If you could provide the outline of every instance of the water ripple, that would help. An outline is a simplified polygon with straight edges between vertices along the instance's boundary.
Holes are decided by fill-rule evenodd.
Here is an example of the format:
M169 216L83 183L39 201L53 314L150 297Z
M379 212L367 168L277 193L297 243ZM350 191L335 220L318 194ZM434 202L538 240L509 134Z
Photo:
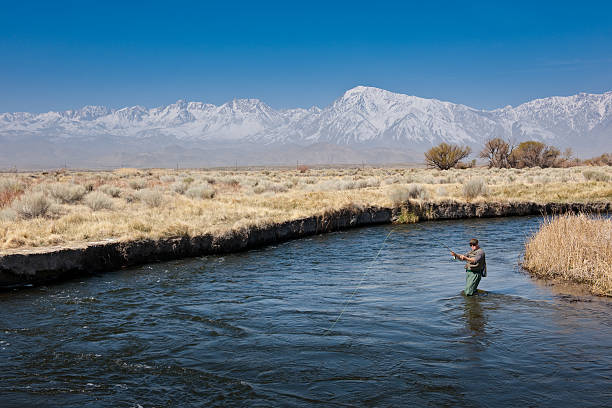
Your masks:
M600 406L609 396L612 360L612 302L582 293L564 293L523 273L517 265L527 231L537 228L538 217L434 222L395 227L384 226L323 235L235 255L212 256L127 269L82 280L0 294L0 392L4 406L272 406ZM464 252L468 240L478 236L487 252L490 276L482 280L480 296L468 299L461 294L465 279L461 263L452 261L438 241ZM371 263L391 228L395 228L375 263ZM346 309L332 330L328 329Z

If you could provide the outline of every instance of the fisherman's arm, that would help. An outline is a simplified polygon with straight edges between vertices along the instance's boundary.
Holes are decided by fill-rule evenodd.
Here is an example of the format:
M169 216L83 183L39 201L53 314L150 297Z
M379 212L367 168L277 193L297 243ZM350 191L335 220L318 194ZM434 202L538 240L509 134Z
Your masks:
M465 255L455 253L454 251L451 251L451 255L454 257L467 262L473 263L477 262L475 258L470 258Z

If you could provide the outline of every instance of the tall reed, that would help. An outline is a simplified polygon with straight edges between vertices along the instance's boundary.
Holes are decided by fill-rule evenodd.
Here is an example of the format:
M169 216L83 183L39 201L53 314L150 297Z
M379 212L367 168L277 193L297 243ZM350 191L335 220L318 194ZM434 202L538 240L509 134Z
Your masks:
M573 215L567 214L549 218L544 221L540 228L526 243L523 267L534 275L545 278L559 279L588 284L592 292L597 295L612 296L612 219L584 214Z

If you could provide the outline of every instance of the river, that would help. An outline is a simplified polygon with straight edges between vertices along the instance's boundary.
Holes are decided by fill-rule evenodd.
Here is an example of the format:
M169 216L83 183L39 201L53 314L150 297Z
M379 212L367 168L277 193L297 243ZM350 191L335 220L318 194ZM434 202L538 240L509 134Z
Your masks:
M611 405L612 399L612 300L574 291L569 294L527 276L518 265L526 237L538 228L538 216L370 227L312 237L243 253L147 265L57 284L0 292L0 407L47 406L104 407L303 406L439 406L499 407L506 406L579 407ZM461 293L465 280L462 263L452 260L442 243L465 253L469 238L478 237L487 254L488 276L480 282L481 295L467 299ZM345 312L329 330L345 307Z

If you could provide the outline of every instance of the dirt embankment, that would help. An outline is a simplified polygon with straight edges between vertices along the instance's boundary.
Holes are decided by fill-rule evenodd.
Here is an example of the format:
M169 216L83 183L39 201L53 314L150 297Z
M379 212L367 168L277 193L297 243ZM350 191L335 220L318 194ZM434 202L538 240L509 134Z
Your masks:
M424 220L477 218L586 212L607 213L612 209L612 203L569 204L505 203L461 203L449 201L436 203L425 203L409 202L399 208L384 208L348 209L319 216L315 216L265 227L257 227L233 232L224 236L205 235L193 237L183 237L155 240L144 240L129 242L106 241L65 248L40 248L12 252L0 256L0 286L5 288L33 284L38 284L148 263L205 255L237 252L311 235L363 226L395 222L404 213L410 213L413 219Z

